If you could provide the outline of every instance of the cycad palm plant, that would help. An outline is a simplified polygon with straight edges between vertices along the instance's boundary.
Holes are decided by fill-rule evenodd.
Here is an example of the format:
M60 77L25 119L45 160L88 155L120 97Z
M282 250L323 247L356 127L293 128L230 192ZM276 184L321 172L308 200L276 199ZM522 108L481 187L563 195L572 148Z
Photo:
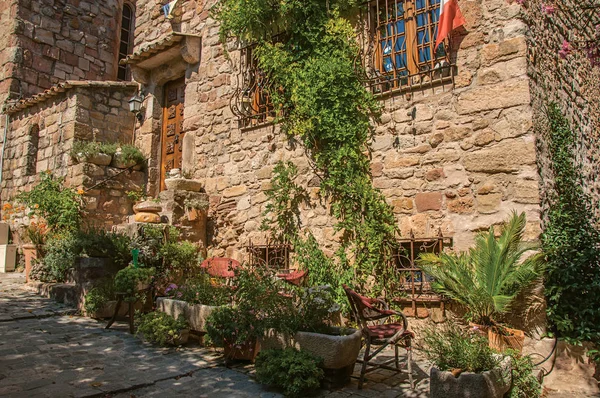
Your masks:
M545 263L543 253L538 252L521 261L524 253L537 248L522 241L526 222L525 214L513 212L509 221L503 226L499 237L495 236L493 226L488 232L479 234L476 238L475 246L466 252L460 254L448 253L435 254L429 253L421 255L417 263L424 272L433 278L432 287L435 291L465 306L472 322L484 325L494 325L497 316L506 313L517 295L521 290L541 277Z

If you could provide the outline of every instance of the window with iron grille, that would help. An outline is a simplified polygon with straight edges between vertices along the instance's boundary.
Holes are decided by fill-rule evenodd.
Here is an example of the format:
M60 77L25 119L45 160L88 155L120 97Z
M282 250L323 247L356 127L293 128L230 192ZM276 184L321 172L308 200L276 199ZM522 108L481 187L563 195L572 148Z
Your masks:
M449 43L447 39L435 48L441 0L372 0L368 2L367 17L366 63L370 89L376 94L419 87L436 83L451 82L453 70L450 60Z
M249 264L254 267L259 266L265 266L272 269L280 271L289 270L290 264L290 260L291 244L284 244L268 242L265 244L254 244L251 240L246 248L249 256Z
M240 72L238 75L238 84L231 101L231 108L233 112L238 118L241 127L245 128L257 126L271 122L275 119L276 113L272 100L273 87L267 74L258 67L258 61L253 51L256 46L252 45L242 49L240 56Z
M393 259L395 270L401 274L401 285L397 289L403 292L403 296L397 300L401 302L412 303L437 302L441 301L441 297L433 291L431 285L432 279L427 275L417 266L416 261L422 253L432 253L439 254L447 248L451 247L453 242L451 238L442 237L441 232L438 237L426 238L417 238L411 237L407 239L402 239L398 241L398 250L395 254Z
M126 3L123 5L121 27L119 46L119 60L126 58L131 52L131 45L134 23L134 10L132 6ZM122 81L129 80L130 77L129 72L129 65L119 65L118 70L117 79Z

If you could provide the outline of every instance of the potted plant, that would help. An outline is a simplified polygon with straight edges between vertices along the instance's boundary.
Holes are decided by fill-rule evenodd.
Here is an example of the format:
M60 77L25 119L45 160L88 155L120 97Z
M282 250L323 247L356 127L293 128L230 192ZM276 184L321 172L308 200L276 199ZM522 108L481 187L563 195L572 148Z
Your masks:
M435 291L457 302L466 308L468 320L475 324L477 328L490 336L490 345L499 350L510 348L521 350L524 338L523 332L508 328L499 323L499 317L509 311L514 300L521 291L535 282L541 277L545 263L543 254L538 252L524 259L525 252L536 250L537 246L525 244L523 238L526 222L525 214L513 214L509 221L503 225L499 237L495 236L493 227L476 237L475 246L467 252L459 253L442 253L438 255L431 253L422 254L418 263L425 273L433 278L432 287Z
M343 386L349 382L361 347L361 330L336 326L333 320L339 318L340 305L335 301L335 291L329 286L317 286L309 288L296 290L297 297L292 297L291 302L296 304L284 307L282 311L276 313L271 323L272 328L267 333L261 341L261 347L265 349L270 348L282 349L293 348L304 351L309 354L322 359L322 365L325 371L325 381L331 387Z
M189 327L186 321L181 317L176 319L162 312L153 311L136 318L137 328L137 335L143 335L144 339L150 342L158 344L162 346L172 345L177 346L187 343L189 335Z
M42 222L37 222L32 221L26 229L27 236L30 243L24 244L22 247L25 260L25 272L26 282L30 281L31 272L35 261L40 260L43 256L43 248L46 240L48 229L46 223Z
M473 397L502 398L506 392L510 389L512 380L511 367L511 358L498 355L490 347L484 337L472 331L468 331L452 322L443 327L438 326L426 328L422 331L423 340L422 345L423 352L433 365L430 371L430 398L464 398Z
M261 268L250 269L242 267L235 270L235 287L231 306L222 306L215 309L207 319L207 331L210 338L215 345L224 347L224 353L227 360L238 359L255 361L254 360L260 348L259 339L264 335L266 330L271 326L276 313L284 311L286 307L290 305L288 298L279 294L279 290L274 285L274 281L268 270Z
M144 300L145 296L142 292L148 288L154 274L154 268L145 268L142 266L135 266L133 263L123 269L117 272L114 282L115 292L118 293L125 293L125 301L133 301Z
M186 199L184 202L185 211L189 221L195 221L201 218L202 215L205 214L209 206L209 202L205 200L201 199Z

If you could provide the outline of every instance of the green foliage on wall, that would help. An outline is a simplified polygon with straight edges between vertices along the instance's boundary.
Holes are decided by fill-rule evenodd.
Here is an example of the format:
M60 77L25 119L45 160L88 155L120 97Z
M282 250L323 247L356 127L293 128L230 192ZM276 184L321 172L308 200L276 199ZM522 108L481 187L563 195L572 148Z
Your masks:
M600 253L600 233L593 224L593 215L590 197L584 191L580 168L575 160L574 151L575 135L567 121L556 104L550 104L548 111L549 130L547 138L549 155L552 163L551 169L554 177L554 188L549 199L548 221L542 236L543 247L548 257L548 265L545 285L549 320L555 325L560 336L569 340L580 341L600 341Z
M258 43L255 51L259 61L259 66L270 78L275 109L281 110L282 130L293 140L302 143L321 181L320 194L331 206L331 213L338 221L336 228L340 231L343 253L341 262L354 268L356 279L360 280L372 275L377 275L377 282L385 282L389 256L392 252L397 230L394 214L381 193L372 186L370 171L370 154L369 143L373 133L373 120L379 113L379 104L363 83L364 69L359 61L360 53L354 29L349 19L343 16L358 3L352 0L223 0L217 5L215 14L221 25L221 40L235 37L244 41ZM283 198L290 193L289 186L273 193L271 210L281 210L279 204L286 203ZM279 235L288 238L293 234L287 228L289 224L284 226ZM273 34L285 32L274 40ZM345 261L346 254L352 261Z

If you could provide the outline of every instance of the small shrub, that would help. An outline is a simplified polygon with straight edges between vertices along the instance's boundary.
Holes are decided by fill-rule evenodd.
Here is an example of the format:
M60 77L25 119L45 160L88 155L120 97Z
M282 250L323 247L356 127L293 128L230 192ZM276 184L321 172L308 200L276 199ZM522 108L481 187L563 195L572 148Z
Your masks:
M162 271L162 276L172 281L191 276L199 271L199 265L202 259L199 247L191 242L187 241L181 241L177 242L167 242L160 247L159 254L165 261L165 266Z
M108 302L115 299L114 286L112 280L99 286L92 288L85 296L85 303L84 308L87 315L93 314L103 309Z
M445 371L456 369L461 369L462 371L478 373L496 368L499 364L499 360L494 353L489 347L487 339L484 337L467 331L455 324L451 323L444 327L437 326L424 329L423 334L423 346L424 352L428 359L440 370Z
M212 311L207 320L207 333L214 345L222 347L226 344L234 345L243 344L263 336L267 328L264 321L258 315L258 311L252 311L240 306L221 306Z
M124 144L126 145L121 145L121 154L123 161L127 163L131 162L137 165L143 164L147 160L142 153L138 148L133 145L129 144Z
M231 303L233 291L230 287L212 283L208 274L201 274L193 278L187 279L184 285L178 286L174 284L169 285L165 291L168 296L176 299L185 301L192 304L200 304L214 306L219 306Z
M324 373L321 367L322 359L314 356L306 352L290 348L283 350L278 349L261 351L256 359L256 378L260 383L275 387L281 388L286 396L291 397L300 397L305 396L316 390L320 387L321 380L324 378Z
M71 155L75 160L82 154L85 158L101 153L112 156L116 153L119 144L113 143L105 143L93 141L76 141L73 146L71 151Z
M542 390L540 383L533 373L534 364L529 356L522 356L516 352L512 351L508 353L512 358L512 386L506 398L540 398Z
M75 266L77 258L79 254L78 244L76 236L73 232L63 232L52 235L48 240L44 248L44 256L32 272L32 278L37 279L43 282L66 282Z
M138 285L150 282L151 279L154 274L154 268L143 268L141 267L137 268L131 264L118 272L115 277L115 291L121 293L127 293L126 301L136 301L144 297L138 293Z
M138 335L142 334L145 340L162 346L171 345L177 345L182 331L190 327L181 315L177 320L171 316L161 312L150 312L150 313L137 316L136 319Z
M41 173L41 181L31 191L25 192L20 192L15 199L30 208L30 215L35 215L44 219L48 225L49 229L55 232L67 230L76 230L79 226L81 222L81 213L83 206L83 202L79 194L73 189L64 186L64 178L55 178L50 172Z

